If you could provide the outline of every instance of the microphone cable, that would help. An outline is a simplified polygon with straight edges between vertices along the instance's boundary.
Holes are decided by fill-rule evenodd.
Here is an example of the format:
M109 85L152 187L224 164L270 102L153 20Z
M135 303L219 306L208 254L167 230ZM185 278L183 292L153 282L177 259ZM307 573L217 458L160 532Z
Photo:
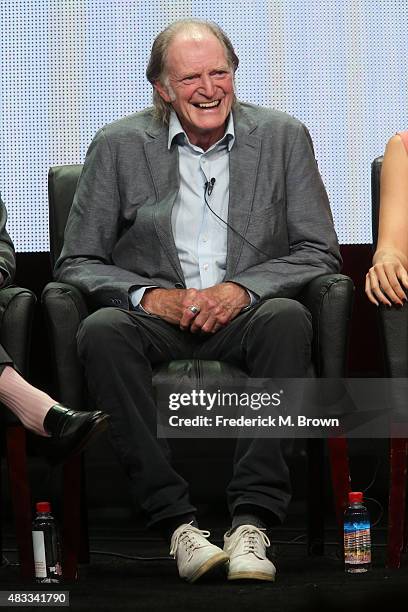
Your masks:
M259 248L248 240L243 235L220 216L213 210L208 201L207 196L211 196L216 180L214 177L205 182L204 191L204 199L206 205L213 215L217 218L228 227L231 231L237 235L250 246L258 252L270 258L272 257L271 254L266 252Z

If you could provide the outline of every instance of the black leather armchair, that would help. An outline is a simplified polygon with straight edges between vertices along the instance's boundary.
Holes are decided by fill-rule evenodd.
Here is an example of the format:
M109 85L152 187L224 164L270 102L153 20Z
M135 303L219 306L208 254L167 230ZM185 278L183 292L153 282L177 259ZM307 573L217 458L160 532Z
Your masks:
M408 438L391 438L390 443L390 472L387 565L392 568L398 568L401 563L401 553L407 547L406 536L406 512L405 508L406 500L407 469L408 455ZM386 372L389 377L396 378L408 378L408 307L406 302L403 307L389 307L381 305L379 309L380 328ZM379 156L373 161L371 171L372 221L373 251L377 246L380 202L380 182L383 157Z
M25 430L16 417L6 408L2 407L0 418L4 435L5 445L4 453L7 459L10 490L20 565L21 576L26 579L32 578L34 571L31 531L32 512L26 453L26 435ZM28 290L13 286L0 289L0 342L23 375L27 375L32 320L36 299L33 293Z
M343 377L345 372L350 318L352 305L353 284L350 278L340 274L330 274L314 279L298 298L312 311L314 332L313 357L314 367L317 375L327 377ZM76 333L79 323L89 312L84 297L76 288L63 283L52 282L43 291L43 303L49 327L51 343L55 359L57 384L61 401L74 408L80 408L86 404L83 377L76 353ZM61 250L65 226L81 169L80 165L51 167L49 174L49 194L51 257L54 264ZM309 454L312 458L310 476L310 497L314 506L310 509L309 536L309 551L321 553L323 544L323 506L321 502L324 493L323 476L323 462L324 440L310 440ZM345 440L332 440L329 444L334 480L336 513L340 526L349 487L349 475L346 444ZM192 361L170 362L157 369L154 376L154 383L159 381L168 385L183 382L194 386L194 373L196 369ZM202 378L216 385L218 381L245 376L241 371L225 363L207 361L199 363Z

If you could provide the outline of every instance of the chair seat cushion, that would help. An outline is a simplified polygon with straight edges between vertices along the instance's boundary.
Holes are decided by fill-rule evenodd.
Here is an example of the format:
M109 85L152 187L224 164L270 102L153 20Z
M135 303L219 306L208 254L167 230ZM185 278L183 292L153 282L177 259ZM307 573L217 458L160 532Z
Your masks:
M223 362L208 360L201 360L192 359L188 360L178 360L164 363L155 368L153 375L153 386L163 385L180 388L194 387L198 384L202 387L209 385L213 386L222 384L224 385L244 378L248 378L248 374L236 366Z

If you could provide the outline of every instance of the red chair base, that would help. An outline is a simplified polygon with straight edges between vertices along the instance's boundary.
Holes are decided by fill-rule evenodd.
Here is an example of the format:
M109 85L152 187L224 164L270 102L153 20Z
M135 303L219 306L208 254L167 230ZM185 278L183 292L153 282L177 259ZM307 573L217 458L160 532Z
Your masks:
M404 438L394 438L390 440L390 478L389 501L389 515L387 557L387 567L392 568L399 568L401 564L401 555L403 551L406 538L405 506L406 502L407 470L408 446L408 439Z
M15 526L18 551L20 563L20 572L23 579L34 579L34 565L31 528L32 522L32 509L30 489L28 475L26 451L26 434L24 428L20 425L14 425L6 427L6 437L7 459L9 476L10 490Z

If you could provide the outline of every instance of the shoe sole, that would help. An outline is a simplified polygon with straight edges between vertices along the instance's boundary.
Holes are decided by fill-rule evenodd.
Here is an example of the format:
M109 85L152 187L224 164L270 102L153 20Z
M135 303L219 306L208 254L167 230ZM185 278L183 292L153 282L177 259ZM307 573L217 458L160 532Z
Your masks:
M270 581L275 581L275 574L271 575L266 573L253 571L255 572L245 571L247 572L237 572L232 574L228 574L227 580L249 580Z
M64 449L64 440L62 439L53 441L56 450L47 458L48 462L52 465L59 465L74 456L79 454L86 447L90 440L107 429L110 416L104 413L95 420L90 428L78 442L74 447L70 448L68 443L68 449Z
M218 567L225 564L229 561L229 556L224 553L218 553L209 559L197 569L195 573L190 577L186 578L187 582L192 583L196 581L205 574Z
M91 428L73 449L70 450L68 457L75 455L81 452L85 448L92 438L98 435L107 429L110 416L105 414L97 418L94 422Z

